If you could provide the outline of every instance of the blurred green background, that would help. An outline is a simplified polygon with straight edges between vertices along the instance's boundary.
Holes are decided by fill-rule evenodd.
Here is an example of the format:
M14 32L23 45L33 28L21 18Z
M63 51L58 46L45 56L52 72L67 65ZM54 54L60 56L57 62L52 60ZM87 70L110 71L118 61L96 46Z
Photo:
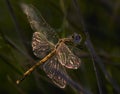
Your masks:
M36 57L33 55L31 45L32 33L34 32L31 28L28 22L26 17L23 13L20 7L20 3L22 2L33 5L40 11L42 15L46 20L59 34L59 36L65 37L74 33L75 32L80 33L84 39L85 38L84 34L82 35L82 26L79 21L79 16L75 7L74 6L74 0L17 0L10 0L11 5L13 9L18 25L14 22L13 16L10 15L10 11L6 2L8 0L0 0L0 94L57 94L79 94L76 90L68 85L65 89L61 89L54 85L51 81L41 69L39 69L33 73L19 85L16 85L15 81L28 69L34 64L30 57L31 57L36 61ZM103 61L102 63L105 65L105 69L116 82L120 87L120 78L119 74L120 70L120 28L120 1L118 0L78 0L78 4L80 9L80 12L85 22L86 30L89 32L91 40L93 44L94 48ZM91 57L90 56L88 51L83 42L80 51L80 55L82 62L80 69L74 70L67 70L70 77L84 88L90 91L94 94L99 94L98 85L97 87L97 82ZM105 74L103 74L101 70L98 65L97 68L99 71L99 77L103 94L120 94L120 92L115 90L113 85L105 78Z

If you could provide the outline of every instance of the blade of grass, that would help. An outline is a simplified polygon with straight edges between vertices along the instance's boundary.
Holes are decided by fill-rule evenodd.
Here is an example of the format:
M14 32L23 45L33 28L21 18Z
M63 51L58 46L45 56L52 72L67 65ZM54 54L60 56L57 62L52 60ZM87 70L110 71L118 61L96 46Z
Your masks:
M80 20L79 20L82 25L83 29L83 33L84 32L86 36L86 40L85 44L87 48L88 49L91 56L94 61L93 63L97 63L100 67L105 76L113 86L114 89L119 93L120 93L120 88L118 84L116 82L109 74L106 70L102 60L101 59L97 54L94 49L93 45L90 39L90 37L87 30L86 29L85 22L84 24L83 17L81 15L78 4L77 0L72 0L74 4L74 6L78 12L79 16L80 16ZM98 79L97 78L98 86L100 94L102 94L101 87ZM96 78L100 77L99 76L98 77L97 72L95 69L96 74Z

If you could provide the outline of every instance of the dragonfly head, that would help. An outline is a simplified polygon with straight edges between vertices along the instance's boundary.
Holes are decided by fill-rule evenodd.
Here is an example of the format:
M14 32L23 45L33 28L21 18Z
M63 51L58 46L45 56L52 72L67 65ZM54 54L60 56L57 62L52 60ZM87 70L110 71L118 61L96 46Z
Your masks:
M80 34L75 33L72 35L73 41L75 44L79 44L81 42L82 38Z

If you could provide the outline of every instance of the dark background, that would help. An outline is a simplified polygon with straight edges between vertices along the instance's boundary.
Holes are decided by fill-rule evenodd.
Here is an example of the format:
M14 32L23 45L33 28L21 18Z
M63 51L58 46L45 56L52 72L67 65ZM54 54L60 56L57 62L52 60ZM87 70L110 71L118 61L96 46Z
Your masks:
M28 69L34 64L31 59L31 58L35 60L37 58L33 55L31 45L32 33L34 32L31 28L28 22L26 17L20 7L20 3L22 2L33 5L40 11L42 15L46 20L56 31L61 37L65 37L72 34L76 32L82 35L83 39L80 47L80 56L82 63L79 69L75 70L66 70L71 78L85 89L90 91L94 94L100 94L97 83L100 82L100 86L102 94L120 94L119 85L120 87L120 78L119 74L120 70L120 28L120 0L78 0L77 4L78 4L79 8L76 8L74 4L74 0L22 0L24 1L18 0L9 0L14 11L15 17L11 15L11 11L7 4L7 0L0 0L0 94L57 94L78 94L78 92L75 88L68 85L65 89L60 89L54 85L51 81L41 69L39 69L33 73L19 85L16 85L15 81ZM111 81L107 78L105 73L103 73L103 69L101 69L99 65L95 65L98 71L99 76L99 80L96 79L95 71L94 70L93 61L88 50L85 45L83 41L87 38L83 33L84 27L88 32L93 45L94 49L102 61L101 63L105 66L104 70L108 72L113 79L111 85ZM81 20L84 20L85 27L81 24ZM82 19L80 20L80 14L82 15ZM79 9L79 14L77 10L77 9Z

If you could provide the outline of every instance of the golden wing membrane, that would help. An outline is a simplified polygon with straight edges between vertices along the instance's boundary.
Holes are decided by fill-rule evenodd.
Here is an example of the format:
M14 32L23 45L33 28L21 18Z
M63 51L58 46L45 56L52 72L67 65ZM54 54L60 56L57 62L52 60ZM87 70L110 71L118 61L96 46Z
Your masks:
M44 57L49 53L50 53L52 48L54 48L54 45L49 42L48 41L44 35L42 33L38 32L34 32L33 34L32 41L32 47L34 55L38 57L39 58L43 58Z
M67 74L64 68L58 61L57 57L54 55L53 57L49 59L46 63L43 64L43 69L49 78L51 78L53 82L54 83L61 88L65 88L66 84L66 82L62 76L58 74L59 73L55 71L59 71L63 74L67 75Z
M79 58L71 52L72 51L68 48L69 47L65 45L67 44L61 43L58 47L56 51L57 57L59 62L64 66L70 69L76 69L80 66L81 62L80 58Z

